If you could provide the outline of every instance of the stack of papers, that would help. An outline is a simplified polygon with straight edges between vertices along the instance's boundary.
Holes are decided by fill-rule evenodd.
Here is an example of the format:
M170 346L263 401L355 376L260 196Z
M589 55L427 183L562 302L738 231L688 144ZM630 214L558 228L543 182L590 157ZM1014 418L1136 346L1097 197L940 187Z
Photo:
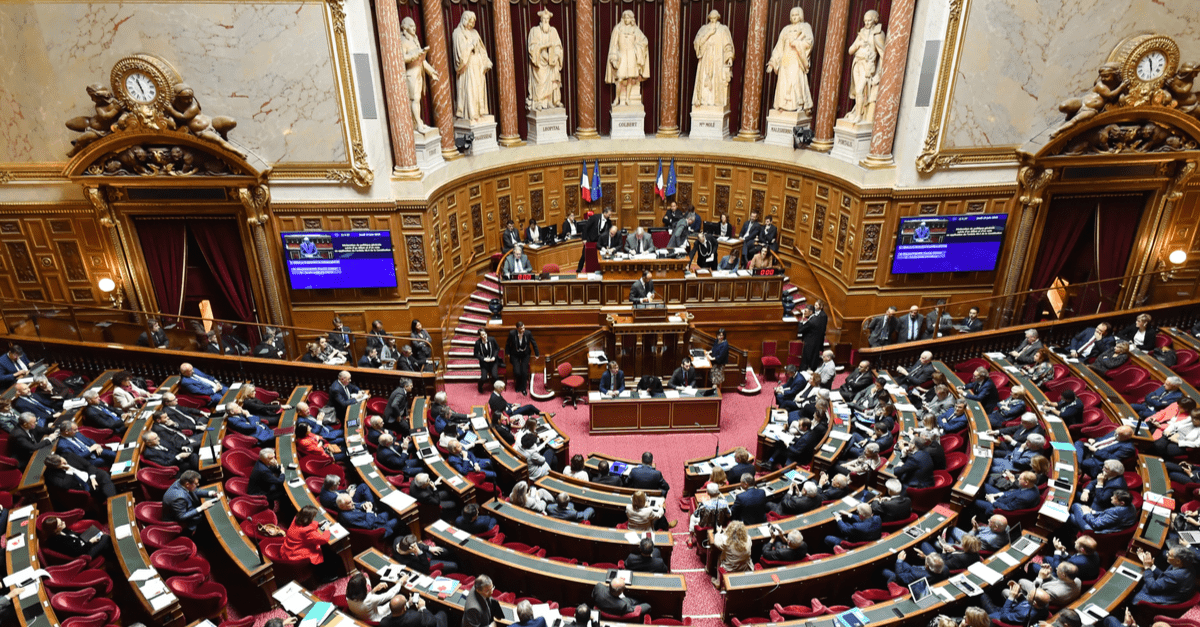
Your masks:
M415 499L409 495L399 490L394 490L389 493L380 499L383 503L387 505L397 512L402 511L407 508L416 503Z
M968 571L988 584L993 585L1002 580L1003 575L980 562L977 562L968 567Z

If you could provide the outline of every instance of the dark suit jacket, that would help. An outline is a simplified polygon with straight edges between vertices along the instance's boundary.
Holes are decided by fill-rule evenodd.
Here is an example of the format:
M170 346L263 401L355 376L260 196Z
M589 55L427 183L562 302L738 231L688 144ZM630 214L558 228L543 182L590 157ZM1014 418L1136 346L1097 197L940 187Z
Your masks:
M780 508L782 512L787 515L797 515L809 512L821 506L823 497L819 496L810 498L802 494L786 494L780 502Z
M169 343L165 332L162 329L152 334L144 332L138 336L137 345L145 347L158 348L165 348Z
M761 232L762 226L761 224L755 221L748 220L743 223L739 232L738 238L747 241L757 240Z
M592 593L592 602L593 606L606 613L614 615L621 616L630 612L636 607L637 603L628 596L620 597L611 594L608 582L601 581L596 584Z
M751 462L744 464L737 464L729 469L727 472L727 476L731 482L736 482L740 481L743 474L749 474L752 476L756 473L756 468L753 462Z
M83 409L84 419L88 425L97 428L114 430L115 431L124 429L124 423L120 417L120 413L104 405L102 401L100 404L87 406Z
M983 329L983 320L977 317L973 319L964 318L959 322L958 326L963 327L966 332L977 332Z
M963 386L967 392L964 397L969 400L977 400L985 409L989 411L999 403L999 395L994 383L989 377L979 381L972 381Z
M43 477L44 481L48 488L57 491L64 492L68 490L79 490L91 493L91 488L90 484L85 482L74 475L63 470L56 468L46 467Z
M923 339L925 337L927 321L925 317L919 315L915 321L916 325L916 333L915 337L910 337L910 325L911 315L906 315L897 319L897 332L896 339L897 343L901 343Z
M758 242L764 246L772 250L777 252L779 247L778 238L778 227L773 225L769 226L764 225L761 229L757 237Z
M647 299L649 294L653 292L653 283L646 284L640 279L632 283L630 290L630 302L635 303L639 303Z
M922 450L915 450L907 455L904 463L895 470L895 476L908 487L924 488L931 487L934 483L934 463L929 452Z
M753 487L737 495L731 508L732 519L740 520L747 525L752 525L766 522L767 502L765 490L757 487Z
M606 234L610 225L609 220L603 218L601 213L594 213L587 221L584 232L585 241L594 243L598 242L602 234ZM603 220L603 226L601 223Z
M873 384L874 380L874 376L871 371L861 372L856 368L847 377L839 391L844 399L852 399L860 392Z
M625 560L625 568L631 571L638 572L661 573L665 574L670 572L669 566L662 560L660 552L656 547L651 556L644 556L639 553L631 553Z
M493 417L498 413L502 415L507 415L507 410L509 403L502 398L498 393L493 391L488 401L489 411Z
M1116 335L1117 338L1127 341L1132 345L1146 352L1151 352L1156 348L1157 328L1151 324L1147 324L1147 327L1142 344L1135 344L1134 337L1138 330L1136 324L1132 324L1119 331Z
M886 345L890 343L898 328L898 321L894 316L889 318L886 314L882 314L873 318L868 322L867 327L870 332L869 337L869 345L873 347Z
M15 373L19 371L18 366L11 360L7 354L0 355L0 387L6 388L15 384L16 380ZM27 369L30 362L26 356L23 360Z
M503 231L502 238L502 252L508 252L516 244L520 242L520 233L515 228L510 230L507 229Z
M665 480L662 473L655 468L645 465L640 465L631 469L626 482L627 487L646 490L661 490L664 494L669 490L669 486Z
M38 449L50 447L54 444L50 441L42 438L55 430L51 427L35 427L29 433L19 427L14 429L10 435L10 449L13 455L20 463L22 467L26 466L31 458Z
M347 350L352 339L349 335L352 331L344 325L327 333L329 343L336 348L343 351Z
M797 562L803 560L808 554L808 549L806 543L802 543L801 546L795 549L790 548L786 542L781 540L773 540L763 548L762 559L778 562Z
M485 349L489 350L488 356L499 359L499 348L495 338L489 337L486 342L481 338L475 341L473 351L473 355L475 359L482 361L485 357ZM498 361L491 363L499 363Z
M518 348L518 335L516 329L510 330L505 350L506 354L511 361L515 361L521 359L527 359L531 353L540 356L540 352L532 333L527 327L524 333L524 346L523 350Z
M899 378L898 382L901 386L914 387L922 385L931 379L935 369L932 363L924 364L919 361L908 369L908 374Z
M806 346L813 342L823 345L828 323L828 317L824 310L816 312L798 327L798 334Z
M465 597L462 627L484 627L497 618L503 618L503 612L498 602L494 599L485 599L472 589Z
M612 390L620 392L626 389L624 373L620 370L616 371L615 382L612 371L607 370L601 375L599 386L599 390L602 394Z
M352 383L348 385L343 385L340 381L336 381L329 387L329 400L334 406L339 419L344 419L346 410L350 405L354 404L353 395L360 391L359 387Z
M906 491L894 497L881 497L874 500L871 504L872 512L880 516L883 522L893 522L906 519L912 514L912 505L911 500Z
M281 467L273 469L260 461L256 461L249 478L247 492L252 495L263 495L273 502L283 497L283 486L285 478Z
M671 388L694 387L697 379L697 374L695 368L685 370L682 366L675 369L668 385Z
M409 403L406 391L403 387L398 386L389 396L384 415L385 422L390 423L395 422L401 418L408 415L409 409Z
M621 236L619 230L617 233L605 232L604 234L600 235L597 241L597 247L600 249L613 249L618 252L623 250L624 246L624 240Z

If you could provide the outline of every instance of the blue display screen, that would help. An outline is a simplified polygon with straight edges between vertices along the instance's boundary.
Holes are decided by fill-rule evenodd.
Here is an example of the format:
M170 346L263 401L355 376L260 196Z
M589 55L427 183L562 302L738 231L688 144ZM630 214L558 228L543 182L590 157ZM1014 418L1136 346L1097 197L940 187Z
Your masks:
M382 288L395 288L397 283L390 231L348 231L324 232L308 231L308 232L281 233L291 289Z
M1003 240L1008 214L980 214L982 215L937 216L902 218L900 222L891 274L991 271L995 270Z

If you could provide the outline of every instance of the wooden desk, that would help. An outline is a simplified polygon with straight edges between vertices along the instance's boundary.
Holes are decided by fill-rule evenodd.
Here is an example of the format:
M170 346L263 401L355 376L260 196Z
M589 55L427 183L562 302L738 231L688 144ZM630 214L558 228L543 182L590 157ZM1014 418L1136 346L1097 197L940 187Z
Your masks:
M628 531L592 525L570 522L534 512L525 508L493 500L483 505L484 513L499 519L506 538L546 549L549 554L576 558L583 562L594 563L598 562L615 563L626 558L631 553L637 552L640 539L645 534L636 534L639 538L638 542L633 542L627 537ZM664 561L669 564L673 543L669 532L655 531L652 538ZM580 503L574 503L577 510L582 508Z
M843 583L855 577L871 577L886 565L891 566L897 552L919 546L920 542L932 539L943 529L954 524L958 513L948 508L938 507L919 518L910 528L918 528L922 531L915 536L902 532L896 532L878 541L826 558L800 564L747 572L724 574L725 602L723 617L756 615L774 603L786 604L797 598L821 598L832 604L849 603L850 595L859 587Z
M682 277L689 264L689 259L686 257L678 259L668 258L640 259L624 259L620 260L601 258L599 260L600 271L604 274L605 281L636 281L644 271L650 271L657 277L668 277L675 278Z
M1165 514L1160 510L1154 511L1145 508L1141 512L1138 529L1133 538L1134 544L1143 546L1153 553L1157 553L1163 549L1170 529L1171 516L1169 512ZM1139 454L1138 471L1143 481L1143 491L1165 496L1171 488L1164 460L1158 457Z
M170 602L155 611L151 602L141 590L147 581L155 580L166 581L155 571L155 576L140 585L128 580L132 573L140 569L155 570L150 563L149 555L144 548L134 513L134 502L130 492L114 496L108 503L109 530L113 533L112 539L115 552L126 580L119 585L129 587L140 606L140 615L148 617L152 623L166 627L181 627L186 621L178 599L169 591L161 593L170 596ZM131 535L117 539L116 529L128 525Z
M229 589L236 589L230 583L236 583L241 590L257 589L258 594L243 592L238 595L239 599L249 597L264 611L271 608L271 595L276 589L272 562L261 555L254 543L244 534L229 507L228 498L220 482L203 487L219 494L220 505L207 508L203 513L213 533L213 538L221 549L205 552L210 559L221 556L232 565L231 571L237 574L235 582L223 582Z
M463 505L475 502L476 495L474 485L468 481L449 465L437 450L435 441L431 441L424 445L434 450L435 456L425 459L424 462L432 474L434 479L440 479L447 488L455 492ZM421 434L429 437L429 431L426 424L427 414L427 399L423 397L415 397L413 401L410 412L410 428L414 438ZM418 444L418 449L423 447Z
M293 434L278 435L276 449L278 458L284 469L285 481L284 488L295 511L299 512L304 506L313 505L318 511L318 519L323 519L331 524L337 524L309 490L299 469L289 467L298 462ZM346 572L350 571L352 564L352 557L348 530L341 538L332 537L329 544L341 560ZM300 483L293 483L298 479Z
M471 591L459 587L453 594L448 595L444 598L432 592L427 587L417 586L413 588L426 602L427 608L430 612L446 611L449 616L449 625L459 625L465 604L466 594ZM374 576L383 569L391 565L398 563L390 557L373 548L365 551L355 556L355 562L359 569ZM496 623L502 625L509 625L518 622L514 604L499 602L504 615L493 617Z
M487 419L487 410L482 406L473 406L469 415L472 419L472 423L467 423L466 428L475 433L477 439L474 448L478 450L482 449L494 464L494 468L498 474L502 474L512 483L528 479L528 466L525 460L511 447L494 433L491 420ZM481 419L487 424L487 428L477 428L473 423Z
M501 297L506 309L570 308L629 305L629 288L638 275L621 278L608 274L602 279L580 279L574 273L552 276L545 280L507 280L503 282ZM779 305L783 287L783 274L771 277L745 276L713 276L709 273L687 277L680 271L671 276L654 280L655 291L665 303L701 306L721 306L731 303L742 303L769 306L774 320L778 321Z
M9 518L5 539L11 539L21 536L25 536L25 544L22 548L6 551L7 574L12 574L28 568L39 569L45 567L39 563L37 556L38 540L35 523L38 515L38 509L35 505L28 515L22 518ZM49 593L39 577L32 585L38 586L38 594L21 599L13 599L13 606L22 627L56 627L60 624L51 606Z
M715 390L715 394L709 397L651 398L611 398L590 402L590 434L612 434L646 432L707 432L720 431L721 395L719 390Z
M218 451L211 459L201 459L199 463L202 483L219 482L223 479L223 469L220 457L220 447L226 434L225 418L214 411L214 415L210 420L201 443L201 449L205 448ZM242 381L230 386L222 396L217 406L222 407L231 402L239 402L245 394L246 388Z
M351 435L356 432L360 438L358 445L363 446L363 450L350 458L350 465L361 482L367 485L379 502L388 508L401 523L407 525L411 533L419 537L421 530L420 519L417 502L409 497L402 499L408 504L399 509L384 501L389 495L398 492L380 473L374 458L366 447L364 425L367 414L364 410L365 401L348 406L345 416L344 434ZM367 458L365 463L357 462L364 454ZM353 433L352 428L356 429Z
M1135 573L1140 575L1143 571L1142 563L1121 555L1107 571L1103 577L1068 607L1078 612L1086 606L1093 603L1110 613L1115 612L1120 606L1124 604L1127 597L1131 596L1138 585L1139 579L1131 576L1127 573Z
M557 265L563 273L575 269L582 254L584 242L581 238L577 237L572 239L561 241L548 245L539 245L535 248L525 244L523 250L528 258L534 273L541 273L543 267L549 264ZM503 267L504 261L512 254L511 250L503 254L497 266L498 269Z
M590 603L595 585L607 580L608 570L567 564L518 552L472 536L463 541L455 536L448 525L440 521L426 528L427 534L445 546L454 547L460 564L466 564L465 572L487 573L503 585L505 591L512 591L521 596L526 594L555 600L563 607L571 607L581 603ZM686 585L682 574L651 574L634 572L631 576L627 591L628 596L651 605L652 615L681 617Z

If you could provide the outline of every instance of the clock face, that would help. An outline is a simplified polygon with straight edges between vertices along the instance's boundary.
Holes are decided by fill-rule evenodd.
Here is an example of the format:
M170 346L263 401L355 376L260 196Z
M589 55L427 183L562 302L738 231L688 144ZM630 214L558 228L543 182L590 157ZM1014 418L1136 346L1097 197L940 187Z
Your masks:
M1157 79L1163 75L1166 65L1166 56L1160 51L1155 50L1148 53L1139 60L1136 67L1136 71L1138 78L1144 81L1149 81Z
M124 85L127 93L134 100L140 103L148 103L154 101L157 95L157 89L153 80L143 72L133 72L126 77Z

